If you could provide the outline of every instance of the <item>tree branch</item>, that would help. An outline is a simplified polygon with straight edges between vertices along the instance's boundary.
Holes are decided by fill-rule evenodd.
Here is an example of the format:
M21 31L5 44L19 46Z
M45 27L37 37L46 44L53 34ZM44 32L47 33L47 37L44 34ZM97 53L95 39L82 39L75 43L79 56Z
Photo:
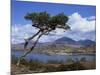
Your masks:
M30 49L29 51L25 53L22 57L24 57L32 51L36 45L39 39L43 34L39 35L35 42L34 43L34 44Z
M30 40L37 36L41 31L40 29L36 34L31 37L27 39L25 39L24 49L26 49L27 46Z

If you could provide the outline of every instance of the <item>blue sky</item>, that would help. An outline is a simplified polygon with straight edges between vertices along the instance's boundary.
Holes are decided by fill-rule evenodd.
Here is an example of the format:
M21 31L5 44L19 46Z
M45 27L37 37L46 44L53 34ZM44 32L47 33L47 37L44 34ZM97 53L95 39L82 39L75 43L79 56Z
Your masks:
M67 4L58 4L54 3L56 4L46 3L33 2L29 2L17 1L13 1L12 4L12 24L20 24L18 23L25 24L29 22L25 20L24 17L28 12L37 12L46 11L52 15L54 15L60 12L64 12L65 14L69 16L70 15L74 13L75 12L77 12L83 16L81 17L84 17L95 16L96 12L95 11L95 6L91 6L77 5L73 5L69 4L71 5Z
M24 19L24 16L29 12L39 12L46 11L52 15L53 15L63 12L70 18L68 23L69 23L72 28L72 31L64 32L58 29L57 30L58 33L55 33L51 32L55 35L50 38L47 37L50 35L46 36L43 37L48 39L46 41L56 40L54 38L56 38L57 40L57 38L59 35L63 37L64 36L69 35L67 36L73 39L74 38L75 40L86 39L88 36L88 39L95 40L95 23L96 11L96 7L94 6L80 5L64 4L48 3L31 2L15 1L13 0L12 3L11 13L12 17L11 16L12 22L11 21L12 25L12 41L14 42L18 42L22 41L23 38L27 35L28 38L31 34L36 32L38 30L33 29L33 31L31 30L30 32L31 26L31 22ZM40 41L42 41L45 39L41 38ZM17 33L19 32L23 34L21 34ZM72 36L73 34L74 32L74 36ZM24 30L25 28L26 30L26 31Z

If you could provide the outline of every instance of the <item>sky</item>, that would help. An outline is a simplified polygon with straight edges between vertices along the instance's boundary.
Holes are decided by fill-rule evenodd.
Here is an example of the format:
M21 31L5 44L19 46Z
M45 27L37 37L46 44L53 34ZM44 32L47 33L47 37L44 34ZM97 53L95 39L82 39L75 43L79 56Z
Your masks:
M59 13L64 12L65 15L69 17L68 25L69 24L71 28L71 30L66 31L62 29L57 29L54 31L53 31L48 35L44 35L44 36L40 38L39 42L52 42L59 38L66 37L72 38L73 39L77 41L78 40L82 40L89 39L95 41L95 36L96 32L95 28L96 24L96 8L95 6L83 5L79 5L65 4L49 3L31 2L17 1L13 0L11 6L11 20L12 32L11 34L12 40L11 40L13 44L24 42L24 39L29 37L36 33L38 30L32 27L31 25L31 21L28 21L24 19L24 17L27 13L34 12L41 12L45 11L49 13L51 15L55 15ZM35 40L34 38L33 40Z

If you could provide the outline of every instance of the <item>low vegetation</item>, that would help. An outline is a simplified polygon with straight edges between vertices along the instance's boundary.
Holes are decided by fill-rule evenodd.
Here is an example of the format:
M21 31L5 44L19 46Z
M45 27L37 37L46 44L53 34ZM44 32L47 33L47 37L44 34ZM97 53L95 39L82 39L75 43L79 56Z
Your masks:
M16 66L16 64L18 60L18 58L13 55L12 57L12 61L11 64L12 62L11 67L12 75L21 74L34 73L49 72L65 71L71 71L80 70L95 69L96 68L95 61L91 61L91 62L86 61L86 59L84 58L80 59L80 61L75 61L71 59L69 59L66 61L65 62L61 61L50 60L46 63L40 62L39 60L35 60L31 59L32 60L27 60L25 59L21 60L21 62L19 66Z

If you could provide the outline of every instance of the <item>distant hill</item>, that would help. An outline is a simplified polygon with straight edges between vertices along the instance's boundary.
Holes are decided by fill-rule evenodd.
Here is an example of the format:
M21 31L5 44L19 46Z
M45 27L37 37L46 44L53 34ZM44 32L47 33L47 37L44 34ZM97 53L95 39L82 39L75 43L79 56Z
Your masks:
M66 37L61 37L63 38L58 39L53 42L49 42L43 43L38 42L35 48L35 50L40 50L38 49L43 50L45 50L50 49L55 50L58 49L56 50L64 49L69 48L67 47L74 48L78 48L87 46L91 45L95 45L95 42L90 40L82 40L76 41L70 38ZM19 43L21 44L12 44L11 48L15 50L24 50L24 43ZM30 43L28 45L27 50L28 48L29 50L30 46L31 48L34 43L34 41L30 41Z
M58 39L55 41L54 42L54 43L58 43L67 44L76 44L76 41L70 38L66 37L61 37L63 38Z
M87 46L88 45L93 45L97 42L89 40L87 39L88 40L83 40L77 41L79 44Z
M82 40L76 41L70 38L66 37L61 37L63 38L58 39L55 41L53 42L57 44L58 43L64 44L77 45L87 46L88 45L93 45L97 42L91 40L85 39L87 40Z

